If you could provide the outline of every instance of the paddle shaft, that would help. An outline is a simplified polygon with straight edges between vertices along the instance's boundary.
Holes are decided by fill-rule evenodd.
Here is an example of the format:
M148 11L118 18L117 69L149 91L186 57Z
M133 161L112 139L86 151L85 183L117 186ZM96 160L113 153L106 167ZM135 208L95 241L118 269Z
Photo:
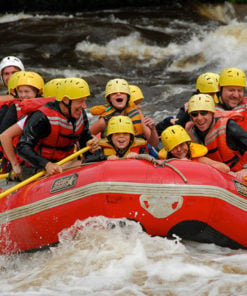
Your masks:
M19 189L28 184L36 180L45 174L46 171L44 170L37 173L29 178L14 186L1 193L0 194L0 199ZM89 149L89 147L87 146L70 155L56 163L59 165L62 165L88 151Z
M9 173L3 173L5 174L0 174L0 179L5 179L9 177Z

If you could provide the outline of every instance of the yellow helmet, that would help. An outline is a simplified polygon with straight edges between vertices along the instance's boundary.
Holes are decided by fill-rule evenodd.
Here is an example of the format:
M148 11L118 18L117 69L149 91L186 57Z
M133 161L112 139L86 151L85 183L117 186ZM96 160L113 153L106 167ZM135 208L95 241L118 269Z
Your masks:
M219 85L219 76L217 73L207 72L200 75L199 75L196 81L196 90L200 93L206 93L206 94L219 92L220 88ZM218 97L215 93L213 96L213 98L216 104L219 103Z
M107 130L107 137L110 135L117 133L128 133L133 135L134 136L135 134L133 124L131 119L127 116L123 116L119 115L121 116L115 116L110 119L108 123Z
M130 93L130 103L134 103L138 101L142 101L144 98L144 96L141 90L138 86L134 85L129 85Z
M36 72L24 71L20 71L18 77L18 79L16 87L23 86L21 85L26 85L31 86L39 90L40 94L43 94L44 85L44 81L42 77L37 73Z
M56 97L57 95L57 94L59 87L60 86L63 79L61 78L55 78L57 79L53 79L47 82L44 86L44 97Z
M226 68L221 71L219 81L220 87L227 86L235 86L246 87L246 75L244 71L238 68Z
M128 94L129 97L130 95L130 91L128 83L126 80L118 78L114 79L113 79L107 82L105 90L105 96L106 100L107 98L110 94L117 93L119 92Z
M215 111L215 104L213 99L210 95L206 94L196 94L198 95L193 95L190 99L188 103L188 112L189 114L194 111L198 111L202 110L209 111L214 113Z
M219 75L215 73L207 72L198 76L197 80L196 81L196 89L201 93L214 93L219 91Z
M56 100L58 101L62 101L64 97L66 97L71 100L74 100L87 97L90 95L90 91L88 83L83 79L81 78L67 78L61 80L61 84L59 87L57 94Z
M191 139L189 135L183 127L179 125L174 125L167 128L162 132L161 137L162 142L166 150L169 152L177 146L181 144L186 142L191 141Z
M8 81L8 93L14 95L15 97L16 93L15 95L15 90L17 86L19 75L24 71L19 71L14 73L10 76L10 77Z

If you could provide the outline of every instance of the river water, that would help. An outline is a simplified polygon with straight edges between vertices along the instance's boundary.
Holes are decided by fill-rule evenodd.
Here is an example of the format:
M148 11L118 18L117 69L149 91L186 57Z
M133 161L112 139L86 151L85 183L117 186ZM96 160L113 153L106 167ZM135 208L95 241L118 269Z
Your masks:
M246 56L247 40L247 6L235 7L229 4L218 6L202 6L183 5L175 3L169 6L86 12L69 15L30 14L24 13L0 15L1 57L8 55L16 55L22 59L27 69L39 72L47 82L51 78L75 76L85 78L90 84L92 95L88 100L88 107L104 102L104 90L106 82L110 79L120 77L140 86L144 94L143 113L158 122L168 115L173 115L184 102L188 100L195 89L195 81L200 72L218 72L225 67L239 67L247 72L247 60ZM71 229L61 234L59 246L43 252L8 256L0 256L0 295L103 295L211 295L247 295L247 250L231 250L210 244L201 244L176 240L170 241L165 238L147 236L136 223L127 220L125 228L116 223L100 217L86 222L78 221L76 226L81 229L75 239L70 237ZM113 228L108 225L113 223L117 226ZM91 122L95 119L90 117Z

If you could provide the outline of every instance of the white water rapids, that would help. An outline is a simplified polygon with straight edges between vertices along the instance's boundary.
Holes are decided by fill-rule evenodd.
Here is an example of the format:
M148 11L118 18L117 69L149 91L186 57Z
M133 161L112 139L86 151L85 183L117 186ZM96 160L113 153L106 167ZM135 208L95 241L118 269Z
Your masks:
M225 67L238 67L247 72L247 18L239 16L232 6L224 7L202 7L196 13L186 7L171 11L163 10L139 9L89 13L75 15L7 14L0 15L1 56L16 55L22 58L27 69L40 72L46 80L57 77L81 76L89 82L92 92L88 107L104 102L104 86L110 78L120 77L126 78L131 84L138 84L144 92L143 112L154 119L157 123L166 116L175 114L178 108L186 101L194 90L196 77L204 71L218 72ZM157 295L164 296L205 295L247 296L247 251L222 248L215 245L202 244L149 236L135 222L125 221L125 226L121 227L118 222L99 217L79 222L72 229L64 231L60 238L61 243L56 247L41 252L8 256L0 256L0 296L7 296L45 296L126 296L146 296ZM75 238L71 234L75 227L79 229Z

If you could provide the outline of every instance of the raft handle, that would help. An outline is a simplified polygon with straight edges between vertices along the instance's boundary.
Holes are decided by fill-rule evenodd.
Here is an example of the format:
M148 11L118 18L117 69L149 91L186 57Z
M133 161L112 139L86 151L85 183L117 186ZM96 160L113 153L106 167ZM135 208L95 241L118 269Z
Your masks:
M150 162L153 163L155 168L159 168L160 167L165 168L165 166L169 167L170 168L176 172L183 180L186 183L188 183L188 181L186 177L184 176L182 172L177 169L177 168L167 162L174 160L176 158L174 158L167 160L161 160L157 159L150 155L144 154L138 154L134 157L137 159L145 160Z

